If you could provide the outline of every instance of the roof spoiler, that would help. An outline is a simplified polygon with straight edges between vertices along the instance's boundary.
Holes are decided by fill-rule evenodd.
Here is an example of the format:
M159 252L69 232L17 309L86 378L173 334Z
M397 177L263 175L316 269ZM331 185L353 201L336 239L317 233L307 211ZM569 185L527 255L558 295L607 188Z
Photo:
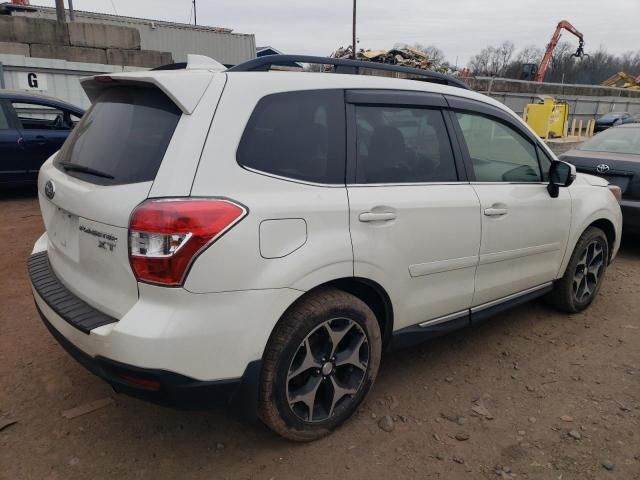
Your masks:
M188 59L182 68L176 68L127 72L110 74L103 74L84 78L80 80L82 86L90 100L93 104L104 89L122 84L134 84L147 83L155 86L165 93L181 110L185 114L191 114L196 107L213 78L213 73L225 71L225 66L211 58L200 55L188 55ZM185 69L178 75L170 70Z

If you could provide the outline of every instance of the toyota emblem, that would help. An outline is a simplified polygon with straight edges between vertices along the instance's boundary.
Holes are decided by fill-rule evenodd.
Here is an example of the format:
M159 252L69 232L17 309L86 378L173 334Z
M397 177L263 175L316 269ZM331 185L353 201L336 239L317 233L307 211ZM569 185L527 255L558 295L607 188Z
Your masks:
M46 196L50 199L52 199L55 195L55 184L50 180L48 180L45 185L44 192Z
M605 173L609 171L610 169L609 165L605 164L600 164L596 166L596 171L599 173Z

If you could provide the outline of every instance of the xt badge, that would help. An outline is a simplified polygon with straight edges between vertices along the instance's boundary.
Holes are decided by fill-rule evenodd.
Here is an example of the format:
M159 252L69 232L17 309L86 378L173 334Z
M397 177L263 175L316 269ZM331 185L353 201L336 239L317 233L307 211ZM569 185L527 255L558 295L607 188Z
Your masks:
M98 246L99 248L113 252L113 251L115 247L115 243L108 242L105 240L98 240Z
M84 233L94 236L98 238L98 248L111 252L113 252L116 246L118 238L114 235L96 230L91 228L84 225L80 225L78 229Z

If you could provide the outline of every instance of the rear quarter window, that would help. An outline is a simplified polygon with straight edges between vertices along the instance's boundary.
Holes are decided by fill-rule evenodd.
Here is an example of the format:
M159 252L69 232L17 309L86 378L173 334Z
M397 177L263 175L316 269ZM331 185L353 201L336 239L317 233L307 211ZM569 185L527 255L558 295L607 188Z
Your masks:
M57 156L54 164L68 174L89 182L104 185L117 185L150 181L154 180L181 115L181 111L165 94L155 87L127 86L117 86L106 89L100 96L75 127ZM105 174L97 175L82 171L82 167Z
M338 90L321 90L279 93L266 96L259 101L247 124L237 151L237 161L241 166L254 170L291 179L324 184L344 184L345 176L345 128L343 92Z

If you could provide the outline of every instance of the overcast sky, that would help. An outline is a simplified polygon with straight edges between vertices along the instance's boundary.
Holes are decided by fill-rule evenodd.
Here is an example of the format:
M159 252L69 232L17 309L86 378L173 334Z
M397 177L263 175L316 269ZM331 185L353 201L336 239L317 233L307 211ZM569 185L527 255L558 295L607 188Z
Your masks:
M512 40L518 49L531 44L544 48L559 20L566 19L585 35L586 51L603 46L612 54L640 49L640 0L358 0L358 35L360 48L390 48L396 43L435 44L444 51L449 61L463 65L484 46L498 44L505 40ZM257 46L270 45L286 53L295 53L327 55L340 46L350 44L352 1L346 0L197 0L198 24L231 28L238 33L255 33ZM191 0L72 0L76 9L188 23L191 16ZM38 0L31 3L53 6L56 0ZM576 38L565 32L564 38L574 43Z

